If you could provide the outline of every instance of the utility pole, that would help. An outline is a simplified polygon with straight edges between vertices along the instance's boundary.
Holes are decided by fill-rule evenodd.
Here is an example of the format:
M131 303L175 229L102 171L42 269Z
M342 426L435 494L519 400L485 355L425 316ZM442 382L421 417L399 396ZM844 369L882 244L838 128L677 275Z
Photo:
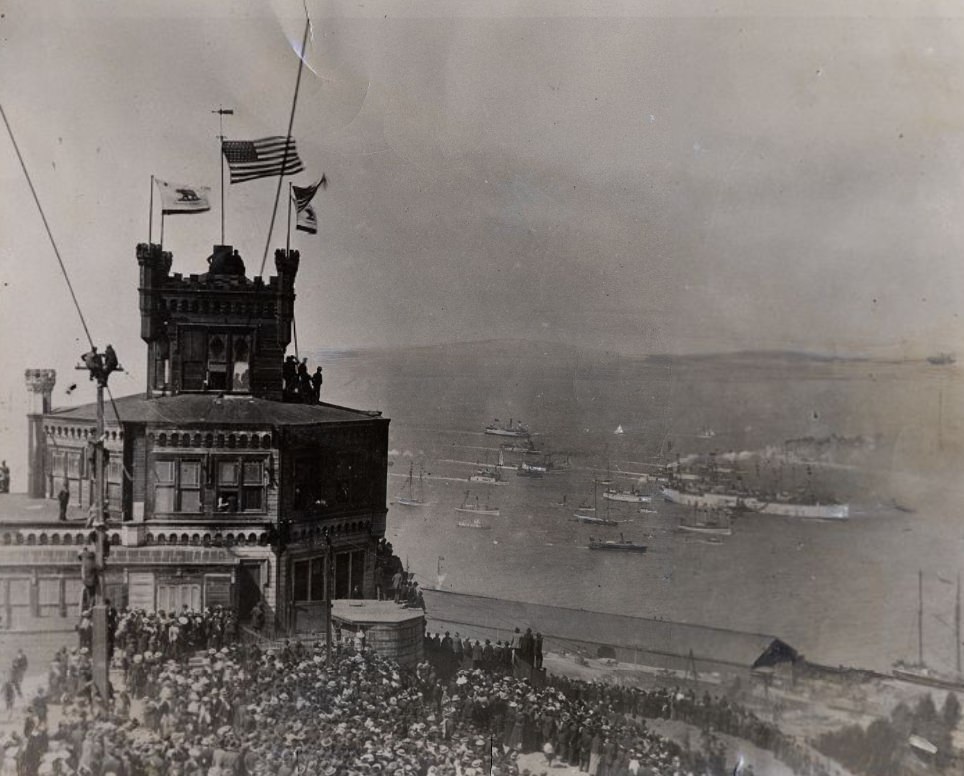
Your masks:
M90 602L92 629L91 662L93 683L106 704L110 698L109 672L110 650L110 639L105 589L106 556L109 551L106 527L105 500L105 446L104 393L110 374L121 370L112 346L108 345L104 354L99 354L96 347L82 356L83 365L76 368L88 371L91 379L96 381L96 415L95 438L92 444L94 459L95 489L91 515L87 524L93 531L95 581Z
M326 592L326 661L328 666L331 666L332 656L332 599L334 592L334 577L332 543L330 533L326 530L324 536L326 543Z

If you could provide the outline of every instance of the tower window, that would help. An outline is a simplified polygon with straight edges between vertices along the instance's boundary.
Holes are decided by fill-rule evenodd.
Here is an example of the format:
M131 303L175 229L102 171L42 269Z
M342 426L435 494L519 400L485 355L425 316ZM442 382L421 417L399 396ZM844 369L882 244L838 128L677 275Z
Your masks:
M187 328L179 333L181 361L181 389L187 391L209 390L247 392L251 386L249 378L252 346L251 334L234 333Z

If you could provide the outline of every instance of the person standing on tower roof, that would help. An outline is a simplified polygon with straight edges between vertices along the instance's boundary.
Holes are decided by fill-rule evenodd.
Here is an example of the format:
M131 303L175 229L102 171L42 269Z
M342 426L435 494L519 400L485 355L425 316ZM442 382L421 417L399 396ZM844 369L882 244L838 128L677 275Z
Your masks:
M297 371L299 400L304 403L310 403L311 395L311 382L307 364L307 358L304 358L298 366Z
M311 378L312 391L315 402L320 402L320 392L323 382L323 373L322 375L323 368L319 365Z
M293 394L297 386L297 361L294 356L290 355L285 358L283 366L283 389L285 394Z

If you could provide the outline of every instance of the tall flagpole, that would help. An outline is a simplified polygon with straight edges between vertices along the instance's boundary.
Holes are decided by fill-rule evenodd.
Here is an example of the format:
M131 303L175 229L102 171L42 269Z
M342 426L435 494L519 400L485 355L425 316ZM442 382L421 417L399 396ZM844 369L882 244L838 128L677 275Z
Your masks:
M286 255L290 254L291 211L292 197L292 184L289 180L289 191L287 213ZM292 314L292 325L295 354L296 359L299 358L297 335L296 320L293 312Z
M148 245L150 246L152 238L153 207L154 174L151 175L150 194L149 217L149 236Z
M165 215L163 209L162 209L160 225L160 239L159 237L161 247L163 247L164 233L164 221Z
M306 21L300 50L297 52L299 61L295 87L291 108L281 168L278 178L276 192L259 275L263 275L266 263L276 216L277 206L280 198L280 194L289 156L289 151L292 143L291 136L303 69L307 43L310 27L310 19L306 13Z
M289 180L289 190L287 210L287 223L286 246L286 256L290 251L290 243L291 221L291 212L292 190L292 184Z
M223 132L223 116L228 115L234 115L234 109L224 109L220 105L217 110L210 111L219 115L219 147L220 169L221 212L220 217L221 235L220 244L225 244L225 226L224 203L224 196L225 192L224 185L224 164L223 143L225 138Z

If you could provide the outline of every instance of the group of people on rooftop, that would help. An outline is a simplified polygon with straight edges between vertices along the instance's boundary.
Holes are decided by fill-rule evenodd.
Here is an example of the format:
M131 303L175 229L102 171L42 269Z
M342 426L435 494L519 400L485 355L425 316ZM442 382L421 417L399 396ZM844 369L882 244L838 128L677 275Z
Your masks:
M299 361L296 356L290 355L285 358L282 372L283 382L283 395L285 401L312 404L320 403L320 393L323 382L323 370L322 366L317 366L314 372L310 373L306 357Z

